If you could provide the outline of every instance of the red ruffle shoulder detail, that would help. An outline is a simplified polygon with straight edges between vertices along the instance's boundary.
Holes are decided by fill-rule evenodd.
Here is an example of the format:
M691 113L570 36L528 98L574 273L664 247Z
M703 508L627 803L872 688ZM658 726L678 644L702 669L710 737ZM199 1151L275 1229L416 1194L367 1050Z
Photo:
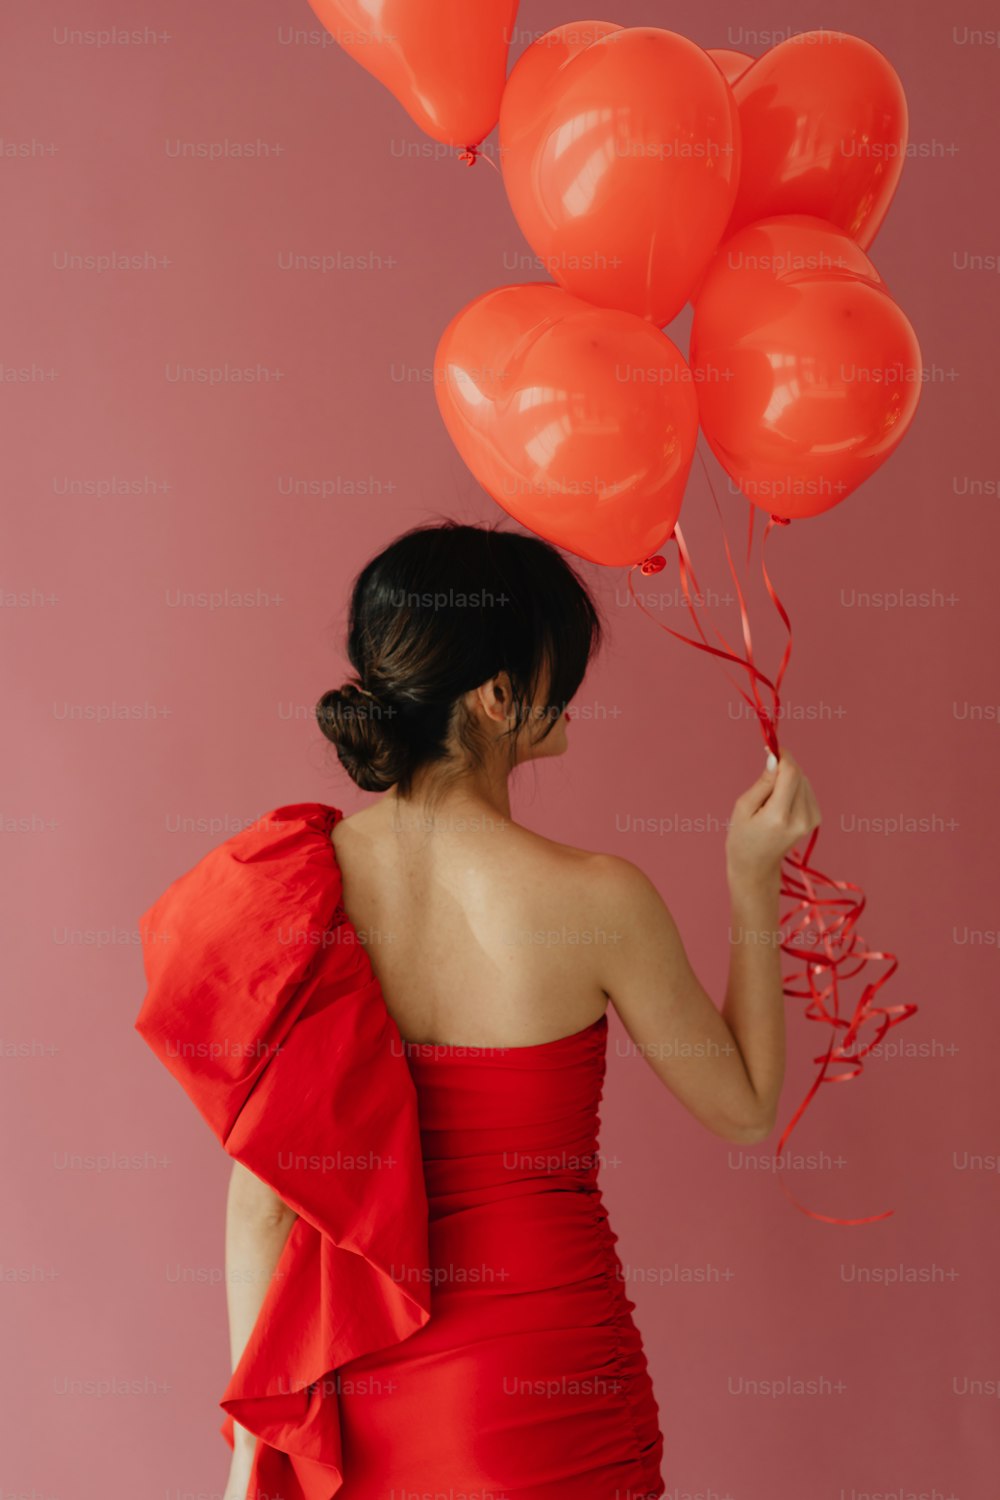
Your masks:
M329 834L342 813L321 803L302 803L277 808L212 850L169 887L140 919L147 990L135 1028L188 1094L228 1154L268 1184L298 1214L250 1338L220 1402L228 1415L220 1428L231 1445L234 1420L259 1436L251 1488L292 1500L331 1500L344 1481L335 1371L353 1359L404 1340L427 1323L430 1315L428 1220L416 1096L402 1041L365 952L341 905L341 878Z

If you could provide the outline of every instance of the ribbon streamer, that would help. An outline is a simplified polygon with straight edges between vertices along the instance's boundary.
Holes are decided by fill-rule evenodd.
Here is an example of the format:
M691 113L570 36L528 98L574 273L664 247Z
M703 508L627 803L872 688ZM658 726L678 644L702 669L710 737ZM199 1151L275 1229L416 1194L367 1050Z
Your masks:
M500 169L490 156L483 152L480 146L472 145L464 148L458 155L458 161L467 166L474 166L477 161L484 160L500 174Z
M780 1153L822 1083L846 1082L860 1076L864 1059L891 1027L900 1024L919 1009L915 1003L879 1006L872 1001L899 966L895 954L868 948L856 927L866 902L863 890L851 881L835 880L811 864L819 828L813 829L803 853L789 852L783 860L780 897L791 903L779 920L785 934L780 950L798 960L799 967L783 977L783 994L788 998L806 999L805 1018L831 1026L827 1051L812 1059L820 1067L808 1091L783 1131L776 1152L779 1182L788 1199L806 1215L821 1222L856 1226L892 1216L893 1209L860 1218L844 1218L815 1212L799 1202L784 1183ZM749 673L752 698L726 670L737 691L754 710L767 747L779 756L777 724L780 714L780 687L792 653L792 623L769 577L765 553L769 535L789 520L772 514L761 539L761 572L768 593L789 637L773 682L754 662L751 628L743 590L734 564L722 512L700 449L698 451L722 530L728 564L738 596L745 655L737 653L713 625L722 648L708 641L692 597L703 598L679 524L670 535L676 545L682 595L693 620L700 640L677 631L655 619L636 595L633 585L634 566L639 566L644 576L662 571L667 561L659 554L646 558L641 565L635 565L628 571L629 592L638 606L663 630L688 644L738 666ZM867 964L886 961L888 967L878 978L867 980L849 1018L841 1014L841 985L864 973ZM877 1022L873 1039L858 1044L859 1032L869 1022ZM750 504L747 563L752 553L755 507ZM831 1066L846 1061L854 1063L851 1071L829 1072ZM770 692L769 706L762 701L760 685ZM806 940L813 951L803 958L802 943Z

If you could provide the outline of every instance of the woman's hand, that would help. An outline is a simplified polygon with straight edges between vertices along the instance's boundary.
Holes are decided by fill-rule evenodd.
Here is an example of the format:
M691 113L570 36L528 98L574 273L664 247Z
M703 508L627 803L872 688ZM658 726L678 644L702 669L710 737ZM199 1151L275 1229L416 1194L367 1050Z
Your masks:
M809 782L788 750L783 748L776 769L764 771L758 779L735 803L726 842L727 877L731 888L779 884L782 858L802 839L811 833L821 822L819 807Z

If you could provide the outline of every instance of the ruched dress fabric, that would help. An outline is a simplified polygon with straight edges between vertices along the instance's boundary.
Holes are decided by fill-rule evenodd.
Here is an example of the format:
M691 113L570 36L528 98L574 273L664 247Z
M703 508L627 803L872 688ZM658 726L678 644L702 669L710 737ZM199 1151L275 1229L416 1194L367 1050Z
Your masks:
M330 836L341 811L321 803L301 803L277 808L215 848L166 890L140 919L148 990L135 1027L190 1097L226 1151L272 1187L298 1214L248 1343L222 1397L223 1433L231 1444L234 1420L258 1435L250 1487L280 1500L398 1500L440 1494L459 1500L655 1500L664 1493L658 1411L598 1182L598 1112L605 1070L606 1018L560 1040L529 1047L481 1048L405 1043L389 1013L366 953L343 909L341 879Z

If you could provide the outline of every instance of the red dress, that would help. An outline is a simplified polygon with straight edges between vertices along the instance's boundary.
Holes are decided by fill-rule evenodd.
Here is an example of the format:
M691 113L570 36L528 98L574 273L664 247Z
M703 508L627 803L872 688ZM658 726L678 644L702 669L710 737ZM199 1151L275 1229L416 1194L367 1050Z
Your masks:
M148 990L135 1027L191 1098L227 1152L273 1188L298 1213L254 1329L221 1400L230 1443L233 1419L258 1435L251 1487L288 1500L390 1500L431 1492L489 1500L653 1500L663 1494L658 1412L597 1180L597 1129L605 1062L606 1018L556 1042L520 1048L443 1047L403 1043L361 943L341 904L341 879L329 833L342 812L315 802L280 807L214 849L171 885L141 918Z

